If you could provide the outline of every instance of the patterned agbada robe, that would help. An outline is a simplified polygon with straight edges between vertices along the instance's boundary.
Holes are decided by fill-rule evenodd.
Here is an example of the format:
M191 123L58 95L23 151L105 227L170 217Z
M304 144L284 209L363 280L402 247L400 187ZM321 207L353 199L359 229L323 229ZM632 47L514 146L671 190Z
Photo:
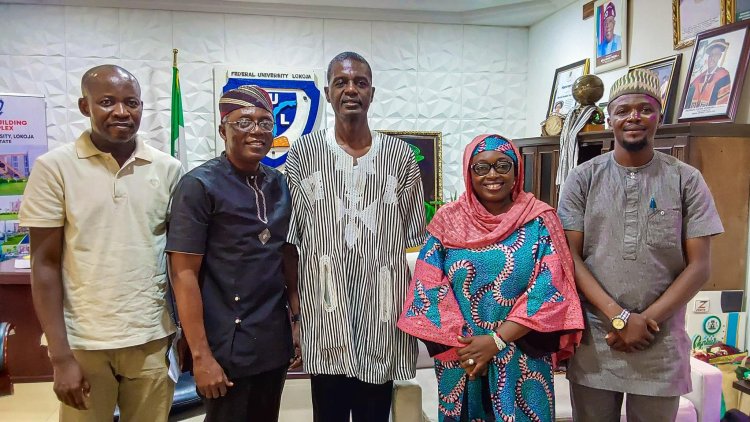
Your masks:
M404 302L410 276L405 250L423 244L425 233L424 201L420 172L410 147L400 139L373 132L370 150L356 161L337 144L333 128L305 135L293 144L288 155L286 168L293 206L288 241L298 246L300 251L299 282L301 309L301 343L305 370L312 374L346 375L370 383L379 384L396 379L409 379L415 377L417 348L415 339L397 329L396 323Z
M572 276L572 261L560 223L552 209L521 190L523 183L522 164L514 159L517 173L513 207L497 225L509 224L510 230L494 231L495 224L485 226L489 231L472 229L481 218L488 222L501 220L504 216L478 215L473 222L462 217L462 210L473 208L465 195L471 195L470 175L465 171L467 191L455 204L441 208L428 228L428 238L420 254L399 327L420 339L454 347L435 356L435 367L438 384L440 420L445 422L470 421L554 421L554 388L552 378L552 352L532 353L512 342L490 360L487 376L470 381L455 352L462 346L456 339L457 335L468 336L488 335L504 321L512 321L530 328L534 334L544 333L556 343L560 334L583 329L580 304ZM440 221L452 222L458 228L455 232L466 232L466 243L450 233ZM560 346L573 344L579 336L566 334L559 340ZM466 148L473 149L477 144L476 140ZM469 164L465 153L465 168Z

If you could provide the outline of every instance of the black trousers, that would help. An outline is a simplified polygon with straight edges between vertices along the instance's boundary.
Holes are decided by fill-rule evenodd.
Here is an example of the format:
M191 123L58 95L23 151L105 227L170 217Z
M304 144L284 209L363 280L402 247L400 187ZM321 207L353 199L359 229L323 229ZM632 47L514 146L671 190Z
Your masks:
M383 384L372 384L342 375L312 375L311 380L311 386L314 422L349 422L351 417L351 422L388 422L390 413L393 389L393 382L389 381Z
M217 399L211 399L203 398L206 411L205 422L271 422L278 421L281 398L287 371L287 365L280 368L247 377L231 379L235 386L229 387L226 395Z

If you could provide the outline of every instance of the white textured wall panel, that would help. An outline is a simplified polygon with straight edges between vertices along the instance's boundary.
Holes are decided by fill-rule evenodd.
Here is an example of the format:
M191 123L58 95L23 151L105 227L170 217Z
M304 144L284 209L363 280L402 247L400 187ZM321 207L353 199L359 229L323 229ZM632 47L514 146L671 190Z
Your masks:
M329 58L324 57L323 47L324 31L324 21L319 19L289 18L275 17L274 43L277 53L285 66L292 68L317 69L326 68Z
M417 94L418 102L418 113L420 118L433 118L456 119L460 118L461 112L461 73L420 72L418 75Z
M171 123L170 114L151 110L144 110L141 121L139 133L148 144L166 153L170 153Z
M506 88L505 79L505 75L500 73L485 74L481 73L464 73L462 76L461 86L462 120L485 119L500 119L503 117L504 104L504 96Z
M46 115L47 119L47 124L48 146L51 149L58 147L75 140L68 137L66 133L67 121L67 114L68 110L67 108L53 107L48 106Z
M472 72L502 72L506 71L507 58L507 46L508 30L507 28L483 26L465 26L464 29L463 47L462 52L463 61L462 70Z
M173 12L173 47L179 49L180 62L217 63L225 62L225 31L224 14L193 13L187 12Z
M376 88L375 93L375 99L370 109L370 116L374 117L415 119L417 116L417 71L373 71L373 84Z
M192 168L213 157L215 133L214 122L213 67L221 63L256 68L325 69L332 56L347 49L365 55L373 68L376 96L370 112L372 129L439 131L443 132L444 190L446 198L463 192L461 161L464 146L477 134L492 131L511 137L523 136L527 103L528 30L521 28L335 20L127 9L13 5L1 4L0 12L5 24L4 39L0 46L0 90L44 94L47 98L50 148L74 141L90 123L77 109L82 74L91 67L106 63L119 64L134 73L141 83L144 111L140 132L156 147L168 151L171 98L172 48L178 48L189 162ZM326 102L328 112L323 127L332 127L334 115Z
M346 51L353 51L358 53L369 61L372 61L372 33L371 22L361 21L350 21L331 19L324 20L324 56L328 61L339 53Z
M374 70L417 70L418 66L418 25L413 23L372 22L372 56L371 65Z
M418 42L419 48L418 58L419 70L429 72L461 72L462 66L463 26L458 25L420 24L418 30Z
M444 199L449 200L453 192L459 192L463 190L462 185L461 165L448 164L462 161L463 145L460 141L461 137L460 130L460 120L454 119L447 120L437 119L423 120L418 121L419 130L430 131L440 131L442 135L443 146L442 150L443 162L443 185Z
M218 143L223 141L215 131L214 127L213 114L203 113L185 113L185 127L187 147L190 153L188 157L190 169L214 157L215 152L214 134Z
M503 98L505 106L505 112L503 118L508 119L524 120L526 117L527 79L527 74L504 74L505 97Z
M120 55L121 59L141 60L172 61L172 13L167 11L119 9L120 45Z
M275 48L273 35L275 27L273 17L250 15L234 15L226 14L225 19L225 50L227 63L248 64L256 65L261 63L278 66L281 58Z
M158 110L169 113L171 109L172 61L140 61L122 60L118 64L135 74L142 86L142 97L145 109ZM144 83L141 78L145 78L148 82Z
M186 63L179 66L180 74L180 82L182 85L182 98L183 110L186 112L209 113L214 113L213 80L213 65L202 63Z
M529 32L527 28L508 28L508 66L507 71L513 73L521 73L526 74L528 70ZM559 45L565 45L563 42Z
M111 8L65 7L64 13L65 23L65 33L66 53L67 57L94 58L118 58L120 53L119 32L119 19L118 10Z
M8 56L8 68L13 70L9 73L7 89L12 92L46 95L48 108L57 106L64 107L68 105L66 94L66 82L65 61L64 57L50 56Z
M77 108L67 109L66 115L67 123L65 127L64 136L67 142L74 142L81 134L84 131L91 127L89 118L82 115ZM50 147L55 146L50 144Z
M380 130L390 130L407 131L424 130L422 129L418 129L418 124L417 119L384 118L375 118L370 120L371 129Z
M20 5L0 5L0 14L3 24L3 39L0 43L0 54L26 55L65 56L65 9L60 6Z

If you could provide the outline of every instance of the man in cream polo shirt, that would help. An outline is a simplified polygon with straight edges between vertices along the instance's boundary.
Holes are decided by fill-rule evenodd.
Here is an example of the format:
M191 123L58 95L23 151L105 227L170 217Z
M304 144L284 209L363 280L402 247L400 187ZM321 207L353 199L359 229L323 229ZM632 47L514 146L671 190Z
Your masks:
M138 81L126 70L114 65L104 65L89 69L82 78L82 96L78 104L80 112L90 119L91 127L74 142L48 152L37 159L27 185L19 215L20 225L30 228L33 297L35 309L45 334L54 371L54 391L61 402L60 421L110 421L117 403L123 421L166 421L172 400L174 385L168 376L167 350L170 336L176 331L166 305L167 286L165 253L166 225L170 196L182 173L179 161L147 145L137 135L143 108Z

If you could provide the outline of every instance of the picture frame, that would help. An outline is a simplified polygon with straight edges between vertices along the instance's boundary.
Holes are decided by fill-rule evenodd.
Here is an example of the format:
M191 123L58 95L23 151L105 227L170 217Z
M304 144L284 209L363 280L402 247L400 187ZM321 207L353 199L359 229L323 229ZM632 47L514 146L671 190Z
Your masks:
M695 39L698 33L704 31L720 27L729 23L734 22L735 18L734 8L735 0L672 0L673 18L673 44L675 50L694 45Z
M576 108L576 101L573 97L572 92L572 86L576 79L584 75L589 74L589 59L587 58L556 69L553 81L547 113L545 117L549 117L553 112L562 115L566 115L572 110Z
M378 132L401 139L409 145L414 153L420 170L424 193L424 199L427 221L429 221L439 206L443 204L443 180L442 157L442 132L436 131L406 131L378 130Z
M640 68L654 71L659 77L662 106L662 118L661 123L665 124L670 122L675 100L680 71L682 57L681 53L671 56L629 67L629 72Z
M733 14L735 18L735 22L737 22L750 19L750 0L734 0L734 9Z
M608 101L604 101L597 104L597 105L603 113L605 124L605 129L610 129L609 122L609 115L608 106L609 102Z
M734 122L750 58L750 19L702 32L698 34L683 88L678 117L679 122L697 121L718 122Z
M628 27L628 0L596 0L594 4L595 30L594 57L596 72L608 71L627 65Z

